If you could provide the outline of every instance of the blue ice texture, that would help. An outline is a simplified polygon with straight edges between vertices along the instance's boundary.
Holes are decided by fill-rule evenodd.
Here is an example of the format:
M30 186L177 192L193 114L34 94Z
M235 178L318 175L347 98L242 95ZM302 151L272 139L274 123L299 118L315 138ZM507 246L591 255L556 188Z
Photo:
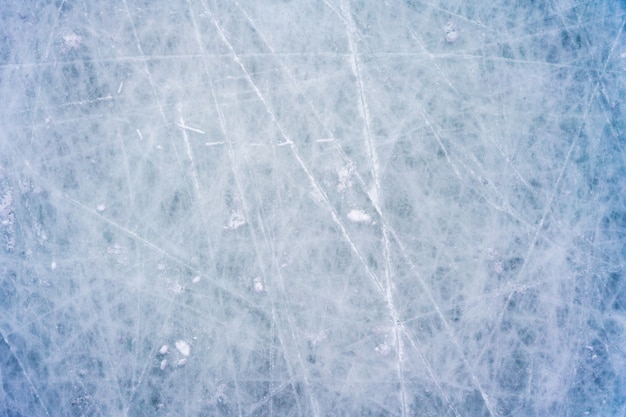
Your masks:
M626 10L617 0L109 0L6 0L0 9L0 417L101 416L471 416L626 416Z

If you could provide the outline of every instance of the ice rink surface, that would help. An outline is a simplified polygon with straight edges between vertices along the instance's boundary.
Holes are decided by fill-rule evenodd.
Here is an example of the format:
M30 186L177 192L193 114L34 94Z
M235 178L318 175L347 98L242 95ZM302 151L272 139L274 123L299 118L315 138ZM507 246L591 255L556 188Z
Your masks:
M626 11L617 0L410 0L289 0L6 0L0 9L0 417L79 416L486 416L625 416L626 406Z

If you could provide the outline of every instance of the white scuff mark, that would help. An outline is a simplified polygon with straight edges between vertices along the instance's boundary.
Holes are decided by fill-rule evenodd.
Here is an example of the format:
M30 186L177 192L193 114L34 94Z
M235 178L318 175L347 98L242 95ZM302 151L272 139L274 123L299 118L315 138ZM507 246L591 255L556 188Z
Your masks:
M120 254L123 252L123 248L118 244L115 244L110 247L107 248L107 254L119 255Z
M101 213L102 212L106 210L106 206L103 204L98 204L96 208L97 211Z
M449 20L446 25L444 29L446 34L445 38L447 43L453 43L457 40L459 35L457 29L455 22L453 20Z
M370 199L375 207L379 207L378 200L378 190L376 186L373 186L367 194Z
M76 33L72 31L63 35L63 40L65 45L69 50L76 49L80 48L82 44L82 37L76 34Z
M260 277L256 277L254 280L254 289L256 293L260 293L264 291L264 286L261 278Z
M229 230L227 229L233 230L238 228L246 224L246 220L242 214L236 211L231 214L231 215L229 219L228 224L227 226L223 226L223 228Z
M385 356L390 353L391 349L391 347L386 341L376 346L374 350L378 353L384 356Z
M175 283L171 284L170 289L174 294L181 294L185 292L186 288L186 287L182 285L178 282L173 282Z
M124 81L121 81L117 90L117 94L119 95L122 91L124 85Z
M143 136L140 130L138 129L136 129L136 133L138 134L140 140L143 140Z
M313 187L310 193L312 197L317 203L322 204L326 201L325 197L323 194L321 190L316 187Z
M222 145L225 143L223 142L205 142L205 146L213 146Z
M186 357L190 355L190 346L187 342L183 340L180 340L175 342L176 349L180 352L180 354Z
M352 178L354 174L355 170L353 163L348 165L349 166L342 167L337 170L338 182L336 188L338 192L343 192L349 188L353 186Z
M201 278L199 275L198 276L194 276L192 279L192 283L196 284L200 282Z
M322 139L317 139L316 142L318 143L333 142L334 140L334 138L320 138Z
M50 266L51 270L56 270L57 266L57 263L54 261L52 261Z
M362 210L352 209L347 215L348 219L352 221L352 222L361 223L367 223L371 222L371 217L366 213Z
M204 135L205 133L203 130L185 125L181 123L177 123L176 125L181 129L193 132Z
M312 348L316 348L318 346L324 341L326 340L328 335L328 330L324 330L317 333L308 333L307 332L306 337L309 343Z

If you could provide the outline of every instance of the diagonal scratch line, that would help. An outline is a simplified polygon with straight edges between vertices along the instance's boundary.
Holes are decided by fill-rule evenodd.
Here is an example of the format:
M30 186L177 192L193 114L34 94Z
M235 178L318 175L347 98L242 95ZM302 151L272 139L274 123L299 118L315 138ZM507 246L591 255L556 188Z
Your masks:
M311 185L317 196L321 197L331 215L333 222L339 227L344 238L359 258L361 262L366 269L368 274L373 280L381 292L384 293L383 287L376 275L367 264L365 258L355 243L349 235L345 226L336 211L332 206L328 197L316 180L304 162L295 145L286 133L274 113L256 84L234 50L234 49L226 37L221 27L205 5L206 10L217 29L223 42L227 45L234 59L242 70L246 78L251 85L259 99L264 105L273 122L277 127L284 142L278 145L288 145L291 150L294 157L306 175Z
M334 223L338 226L341 231L342 235L358 258L369 276L383 295L388 294L379 279L369 266L360 250L348 233L344 225L330 202L329 198L315 179L309 168L307 167L298 151L296 146L286 133L269 104L254 81L234 50L218 23L207 8L207 12L218 30L220 36L231 52L234 60L239 65L245 76L257 95L259 99L264 105L273 122L279 131L281 136L285 141L278 145L288 145L294 157L309 180L311 186L317 195L323 202L331 216ZM392 317L395 327L400 322L396 313L392 310ZM316 415L319 414L316 405L311 398ZM403 415L405 415L405 408L404 391L403 394ZM398 352L402 353L400 347Z
M154 80L149 68L148 63L139 38L133 17L128 6L127 0L123 0L123 2L128 19L130 22L137 49L140 55L140 59L152 90L161 118L166 126L169 126ZM145 244L147 246L161 253L167 254L170 257L174 257L160 248L131 231L107 219L104 219L124 231ZM144 382L144 377L148 371L149 363L149 358L144 361L136 386L132 388L134 396L137 388ZM182 173L184 171L182 162L172 135L168 135L175 159ZM178 262L188 267L184 261L174 258ZM187 192L191 198L191 194L188 189ZM82 205L76 201L72 201L76 204ZM138 298L138 308L141 300ZM189 269L195 271L195 267ZM141 138L140 130L139 133ZM81 208L86 209L86 207Z
M344 0L341 5L342 13L345 17L350 53L350 66L355 77L356 89L358 96L358 105L360 113L364 120L363 133L366 143L368 154L371 160L372 167L371 168L374 179L374 184L375 188L370 198L376 206L379 206L379 199L378 192L380 191L379 172L379 165L378 156L372 140L371 129L371 119L365 95L363 78L361 73L359 57L355 40L356 30L349 7Z
M8 347L11 352L12 356L14 357L23 373L34 396L36 397L37 401L41 406L45 412L47 416L50 416L50 413L42 398L39 396L38 391L34 385L23 364L21 360L16 354L12 345L8 340L3 330L0 329L0 334L4 342Z
M425 366L428 372L430 377L436 386L438 390L446 401L456 417L460 417L460 415L453 403L446 393L441 385L441 383L430 363L423 355L416 342L410 333L403 328L403 332L409 340L410 344L417 353L418 356Z
M428 50L414 30L411 29L410 32L415 41L417 42L424 53L429 58L433 65L445 80L448 85L455 94L460 98L462 98L461 92L457 89L445 70L439 65L435 59L435 56ZM502 148L491 134L486 134L487 137L500 154L510 168L525 186L530 189L531 187L523 176L513 164L510 158L507 156ZM487 132L489 129L485 129L481 120L476 114L472 108L467 109L468 113L472 115L473 120L480 126L483 132ZM450 161L447 152L444 147L444 151L449 163ZM432 124L428 120L429 126L432 131ZM437 138L441 145L441 139L437 137Z
M372 139L371 128L371 118L365 95L365 89L357 47L355 40L357 33L347 0L342 0L341 5L341 10L345 20L350 53L350 66L355 77L356 89L358 96L358 105L363 121L363 134L371 165L371 169L374 181L374 186L368 194L375 208L383 220L380 203L381 195L381 186L379 178L379 161L375 146ZM383 249L385 261L385 289L384 294L388 310L392 319L397 361L397 369L400 385L402 417L407 417L407 397L403 366L404 356L403 339L399 328L400 318L393 298L389 239L385 221L383 221Z
M249 73L232 45L226 36L221 26L204 2L203 0L202 1L203 7L210 18L213 24L216 28L223 43L228 47L231 56L241 69L246 79L253 89L256 95L262 103L278 129L282 137L286 140L286 144L290 144L292 143L282 126L277 120L275 114Z
M326 195L311 173L302 159L294 143L286 135L280 124L269 106L247 71L235 53L232 47L224 35L223 39L231 49L231 53L235 55L235 59L242 69L255 90L260 99L266 106L266 110L271 116L273 121L278 127L285 140L285 144L289 144L295 158L307 176L314 190L321 198L335 223L339 228L344 238L361 262L368 274L382 294L386 295L387 293L376 275L370 268L365 260L363 255L353 240L352 240L347 231ZM421 284L425 289L441 320L447 324L446 320L436 302L430 293L425 283L417 272L415 267L411 262L411 267ZM391 315L395 325L394 334L398 341L400 330L407 331L399 323L399 316L393 307L393 303L390 304ZM374 206L384 224L384 228L392 233L396 241L400 242L397 235L385 220L380 208L376 205ZM464 355L448 326L446 326L447 334L454 342L461 354ZM410 264L410 259L402 246L402 255ZM397 345L398 354L402 357L402 350L400 345ZM471 374L471 369L464 356L463 356L466 365ZM345 22L345 18L338 13L341 19ZM361 177L357 174L361 183L364 183ZM482 393L482 388L478 382L478 386ZM475 383L477 383L475 376L472 374ZM388 283L389 290L391 290L390 281ZM483 395L485 399L487 395Z
M384 229L388 231L400 250L400 255L408 264L410 268L427 297L428 300L435 310L435 313L444 325L445 332L461 356L464 364L472 378L472 383L476 386L480 393L492 416L495 415L492 409L486 393L474 373L461 347L453 333L444 314L430 291L429 288L409 256L402 242L394 228L389 224L381 212L377 212L379 216ZM363 189L365 189L365 185L363 180L358 171L355 175ZM406 334L410 334L408 329L400 325ZM348 156L342 152L343 157L349 160Z
M225 118L211 82L210 88L215 108L217 112L221 132L226 140L229 157L232 165L237 187L242 200L243 209L247 220L251 222L251 214L244 191L242 175L240 171L237 157L232 143L227 132ZM291 388L293 391L299 413L303 415L303 409L296 391L295 372L290 361L287 356L289 351L285 338L285 332L276 311L275 301L272 296L271 300L272 312L272 320L276 329L289 375ZM287 326L290 331L298 358L304 382L308 389L307 393L311 402L315 416L319 415L319 408L311 393L310 384L300 349L297 340L295 326L292 316L287 315ZM266 274L267 269L262 255L258 237L254 227L250 227L250 232L252 236L257 260L263 273ZM267 246L272 254L274 268L278 265L272 243L265 231L263 219L259 212L259 224ZM220 33L224 42L228 45L234 54L234 50L227 40L223 32L210 12L207 6L202 4ZM200 34L192 14L193 22L199 47L203 51ZM258 94L261 94L240 61L237 61L244 71L246 75ZM283 296L286 300L284 281L280 269L276 269L280 278ZM204 72L209 75L208 68L203 60ZM240 402L238 393L239 412L241 415L241 407ZM264 102L268 111L272 114L268 105Z
M553 186L540 220L535 228L535 232L533 238L529 244L524 260L519 270L516 275L516 281L526 269L528 259L530 259L542 232L543 227L554 203L567 168L570 163L572 154L583 132L584 126L601 83L601 79L604 74L609 61L613 54L621 36L624 21L622 21L620 27L598 77L593 90L590 95L584 112L581 118L581 122L575 134L569 147L560 169L559 174ZM504 318L505 312L513 297L517 290L513 290L509 294L499 313L497 323L501 323ZM496 329L500 326L494 326L489 339L493 339Z
M485 391L473 370L460 344L454 334L446 318L427 285L417 270L417 268L411 260L405 248L394 231L390 228L389 230L401 251L402 257L407 261L412 272L413 272L429 301L432 305L438 317L442 322L446 333L460 355L463 363L470 375L472 382L479 391L484 402L491 416L496 416L498 414L493 407L486 392Z
M105 217L76 200L64 194L58 194L54 193L69 202L76 207L84 211L89 213L119 230L136 240L142 243L143 245L164 256L195 273L202 273L202 272L179 257L158 246L129 229L114 221ZM255 305L246 297L224 286L219 282L209 278L209 281L216 287L251 306Z

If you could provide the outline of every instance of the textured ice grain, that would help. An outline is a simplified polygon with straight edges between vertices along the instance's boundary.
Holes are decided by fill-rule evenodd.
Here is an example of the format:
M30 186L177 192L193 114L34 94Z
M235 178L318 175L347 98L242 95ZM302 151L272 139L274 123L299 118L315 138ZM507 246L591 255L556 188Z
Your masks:
M620 1L418 1L114 0L108 1L3 1L0 17L0 417L77 416L622 416L626 414L626 105L626 14Z

